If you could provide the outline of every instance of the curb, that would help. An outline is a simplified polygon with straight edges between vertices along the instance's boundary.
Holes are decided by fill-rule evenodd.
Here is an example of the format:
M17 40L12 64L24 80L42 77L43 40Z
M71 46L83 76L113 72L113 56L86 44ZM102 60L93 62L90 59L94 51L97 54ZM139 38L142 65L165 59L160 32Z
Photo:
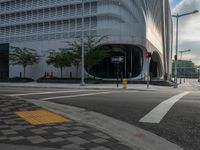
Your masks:
M49 86L35 85L8 85L0 84L0 87L11 87L26 88L51 88L66 89L90 89L103 90L101 89L108 90L125 90L122 87L117 88L109 87L93 87L87 86L83 87L79 86L81 87L73 87L73 86L71 87L67 86L69 87L65 86L67 87L61 86L51 86L53 85ZM162 88L158 89L154 88L150 89L152 88L147 89L146 87L146 89L138 88L127 88L126 90L130 90L145 91L159 91L165 89L171 89L169 88Z

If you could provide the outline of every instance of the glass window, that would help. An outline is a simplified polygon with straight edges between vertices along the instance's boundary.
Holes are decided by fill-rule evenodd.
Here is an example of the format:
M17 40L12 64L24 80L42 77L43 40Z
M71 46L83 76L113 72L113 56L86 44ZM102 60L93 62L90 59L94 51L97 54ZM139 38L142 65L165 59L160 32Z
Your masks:
M73 20L70 20L70 31L74 31L75 29L75 19L71 19Z
M63 29L64 31L68 31L69 29L68 30L69 26L69 21L68 20L64 20L63 23Z
M50 25L50 31L54 33L56 30L56 23L55 22L51 22Z
M1 9L1 11L5 11L5 3L1 3L0 7Z
M61 32L62 30L62 21L57 21L57 32Z
M70 5L70 16L74 16L76 11L75 6L76 5Z
M63 11L63 16L65 17L66 15L66 18L69 14L69 6L64 6Z

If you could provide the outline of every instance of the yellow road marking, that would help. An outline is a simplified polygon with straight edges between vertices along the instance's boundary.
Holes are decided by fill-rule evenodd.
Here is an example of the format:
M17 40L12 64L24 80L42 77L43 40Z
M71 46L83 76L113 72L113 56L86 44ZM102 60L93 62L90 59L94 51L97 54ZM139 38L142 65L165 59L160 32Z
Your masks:
M40 109L42 110L27 111L15 112L16 114L17 115L26 121L33 125L39 125L55 123L70 122L70 120L54 113L50 112L46 110Z

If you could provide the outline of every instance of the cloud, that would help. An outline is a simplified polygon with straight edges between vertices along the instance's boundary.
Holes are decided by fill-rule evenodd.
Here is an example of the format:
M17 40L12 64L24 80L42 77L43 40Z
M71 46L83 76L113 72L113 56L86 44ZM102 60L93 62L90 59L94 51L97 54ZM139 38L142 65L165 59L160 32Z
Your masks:
M186 57L188 59L192 59L196 64L200 65L200 50L199 52L200 44L200 13L192 15L183 17L179 19L179 50L183 50L190 49L192 50L191 54L187 54ZM200 10L200 0L182 0L181 2L177 4L175 8L172 10L172 14L180 14L194 11L195 10ZM175 31L175 23L176 21L174 19L174 33ZM175 33L174 35L174 40L175 38Z
M173 8L179 3L181 3L179 2L183 0L169 0L170 3L172 8Z
M199 61L199 56L192 53L187 53L189 54L185 54L182 56L182 60L190 60L194 62L197 61Z

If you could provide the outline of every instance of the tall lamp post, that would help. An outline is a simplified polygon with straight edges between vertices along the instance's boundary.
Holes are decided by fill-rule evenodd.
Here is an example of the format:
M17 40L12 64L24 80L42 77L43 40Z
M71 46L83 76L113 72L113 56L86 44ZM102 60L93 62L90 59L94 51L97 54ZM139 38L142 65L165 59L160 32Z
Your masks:
M176 48L175 63L175 81L174 88L178 88L177 77L177 66L178 52L178 32L179 22L179 18L183 17L184 16L191 15L199 12L200 11L196 10L195 11L183 14L172 15L172 17L176 18Z
M85 86L85 65L84 50L84 0L82 0L82 27L81 42L81 81L80 86Z
M191 51L191 49L188 49L188 50L179 51L180 54L181 67L183 66L183 63L182 63L182 55L183 55L183 53L186 53ZM182 67L180 73L181 73L180 75L180 85L182 82L181 74L182 74ZM184 68L184 82L185 82L185 68ZM185 67L185 66L184 66Z

